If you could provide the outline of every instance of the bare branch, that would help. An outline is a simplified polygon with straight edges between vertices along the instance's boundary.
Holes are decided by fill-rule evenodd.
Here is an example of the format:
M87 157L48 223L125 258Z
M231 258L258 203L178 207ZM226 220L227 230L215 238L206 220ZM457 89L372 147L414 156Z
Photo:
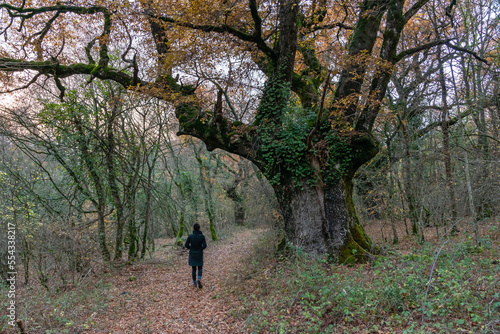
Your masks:
M446 45L455 50L458 51L467 53L471 55L478 60L486 64L487 65L489 65L488 61L485 59L479 56L476 52L454 45L450 43L446 43Z
M217 88L217 89L223 93L225 101L228 106L231 113L235 119L235 120L239 121L241 119L240 118L233 107L231 102L227 93L227 89L223 89L218 82L214 79L208 78L208 80L214 84Z
M395 61L396 62L398 62L406 57L407 57L414 54L431 48L437 46L447 44L452 40L454 39L451 38L449 39L439 40L427 43L414 48L411 48L401 52L396 56Z
M95 64L95 62L91 54L91 50L96 41L96 38L93 38L87 45L85 48L85 50L89 64Z
M62 100L63 100L65 93L66 88L62 85L62 83L59 78L60 77L54 76L54 80L58 89L59 89L60 93L59 97L61 101Z
M64 48L66 41L65 37L63 35L62 40L61 47L57 54L56 54L54 58L58 58L64 49Z
M339 28L347 30L353 30L354 28L354 27L347 25L343 23L337 22L338 23L334 23L325 25L317 25L312 28L312 31L326 30L327 29Z
M94 6L88 7L65 5L59 4L52 6L47 6L36 8L24 8L24 2L22 7L18 7L8 4L0 4L0 9L5 8L8 14L11 18L17 17L21 18L21 23L19 29L20 32L24 24L25 20L33 17L38 14L52 12L56 12L55 16L50 20L47 23L44 28L40 33L42 39L49 30L51 25L60 13L73 13L81 15L95 14L100 13L104 15L104 23L103 30L99 38L101 46L99 52L100 58L98 66L105 67L109 64L109 59L107 43L107 39L111 31L112 21L111 14L107 8L100 6ZM40 44L42 40L39 38ZM40 53L39 56L39 61L40 59Z
M29 83L25 85L14 89L1 92L0 93L1 94L9 93L13 93L13 92L25 89L29 87L34 83L36 82L38 78L42 75L41 73L37 73L30 81Z
M421 137L428 133L435 128L443 125L443 121L437 121L429 124L424 128L418 131L417 132L417 137ZM469 111L464 112L454 117L447 120L446 122L446 126L451 126L455 124L463 118L466 117L472 113L473 112L469 110Z
M419 0L404 14L404 18L407 23L424 5L430 0Z
M258 13L258 7L256 1L257 0L249 0L249 6L252 18L255 24L255 31L254 36L258 38L261 38L262 34L262 21Z
M30 8L16 7L12 5L8 4L0 4L0 9L3 8L7 9L9 16L14 17L20 17L25 19L30 18L37 14L50 12L55 11L62 13L67 13L69 12L77 14L91 14L102 13L109 16L110 14L107 8L99 6L84 7L58 4L59 5L41 7L37 8ZM23 13L27 13L24 16Z
M224 24L220 26L199 24L194 24L186 22L179 21L169 17L156 17L165 22L192 29L206 32L227 33L234 36L243 41L254 43L264 54L273 60L278 59L272 48L267 45L260 35L252 34L242 31L228 25Z
M123 24L123 26L129 39L129 42L125 51L122 53L121 58L123 61L127 63L132 64L134 63L133 59L131 60L130 60L126 58L129 51L135 48L132 47L132 45L133 39L126 24ZM135 59L135 56L134 57Z
M326 96L329 86L331 73L329 72L325 81L325 86L323 92L319 111L317 116L316 119L315 125L309 134L307 138L307 147L309 148L311 147L311 143L312 137L314 134L319 128L323 115L324 104Z
M58 11L45 25L43 29L39 32L34 34L32 37L37 36L35 35L40 35L38 39L36 40L35 45L35 50L37 53L37 60L41 61L43 58L42 49L41 45L43 41L44 38L48 32L53 22L59 17L60 13Z

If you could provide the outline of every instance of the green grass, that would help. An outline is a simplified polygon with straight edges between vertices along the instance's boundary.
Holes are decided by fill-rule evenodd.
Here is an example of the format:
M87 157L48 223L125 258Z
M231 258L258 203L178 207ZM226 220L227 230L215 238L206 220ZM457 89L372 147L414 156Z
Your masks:
M487 239L483 240L483 247L476 250L471 241L450 241L443 248L436 260L437 252L443 243L437 245L427 244L413 248L407 255L400 255L394 250L376 258L372 263L352 266L332 265L323 260L312 260L306 255L299 252L284 260L278 261L273 257L269 245L273 244L269 236L264 236L250 262L241 282L247 291L238 295L243 307L233 312L236 316L245 319L249 330L257 332L268 331L279 333L358 333L383 331L413 333L451 333L462 332L487 333L500 329L497 320L500 314L499 277L498 249ZM435 260L435 269L430 273Z
M17 317L22 320L28 333L75 333L85 329L91 328L94 316L106 308L108 295L109 285L101 280L91 282L89 280L83 284L75 287L70 291L55 293L49 293L46 289L33 287L23 288L22 295L17 298L16 305ZM0 316L0 333L9 330L13 333L18 332L13 330L7 323L5 316ZM5 306L8 301L6 296L0 296L0 303Z

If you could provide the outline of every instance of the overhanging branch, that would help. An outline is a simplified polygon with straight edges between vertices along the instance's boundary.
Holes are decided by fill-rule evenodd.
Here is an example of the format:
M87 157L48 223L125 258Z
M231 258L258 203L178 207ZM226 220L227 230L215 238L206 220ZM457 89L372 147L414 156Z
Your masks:
M439 126L443 126L444 122L442 121L437 121L429 124L424 128L416 132L417 137L421 137L428 133L435 128ZM470 110L465 112L464 112L452 118L451 118L445 122L446 123L445 125L449 127L455 124L463 118L466 117L472 113Z
M82 15L102 13L104 17L104 21L103 30L99 38L101 39L101 44L99 53L101 58L99 63L101 67L107 66L109 59L107 43L105 41L111 30L112 22L111 14L107 8L100 6L94 6L88 7L65 5L59 4L52 6L47 6L36 8L24 8L24 2L22 7L18 7L8 4L0 4L0 9L5 8L8 14L11 18L21 18L21 23L19 29L23 27L25 20L33 17L38 14L53 12L57 13L49 20L41 31L32 36L41 35L37 41L39 47L41 42L55 20L62 13L72 13ZM7 32L4 29L2 33Z
M405 22L408 22L429 0L418 0L406 13L405 11L404 16Z
M401 52L396 56L395 61L398 62L403 59L409 56L414 54L431 48L436 46L448 44L447 43L454 39L445 39L443 40L439 40L427 43L414 48L411 48Z
M314 31L324 30L336 28L341 28L347 30L353 30L354 28L354 27L347 25L343 23L338 22L336 23L329 24L323 25L319 25L313 26L311 30Z
M454 38L439 40L427 43L417 47L408 49L399 53L396 57L396 63L403 59L409 56L422 51L427 50L436 46L442 45L446 45L455 50L458 51L470 54L479 61L489 65L488 61L480 56L475 52L471 50L451 44L451 42Z
M108 67L102 68L93 64L78 63L69 65L61 65L57 60L43 61L26 61L9 58L0 58L0 71L9 72L19 72L27 70L32 70L42 74L64 78L78 74L92 75L103 80L111 80L116 82L127 88L138 85L143 86L149 84L140 80L134 81L133 77L119 70Z
M245 32L228 25L224 24L219 26L215 25L201 24L194 24L174 19L170 17L157 17L159 20L179 26L206 32L227 33L234 36L243 41L254 43L260 51L273 60L276 60L276 55L272 49L266 44L261 35L256 33L252 34ZM258 20L254 25L258 26Z
M486 64L487 65L489 65L488 61L485 59L479 56L476 52L454 45L450 43L446 43L446 45L455 50L458 51L470 54L471 55L478 60Z

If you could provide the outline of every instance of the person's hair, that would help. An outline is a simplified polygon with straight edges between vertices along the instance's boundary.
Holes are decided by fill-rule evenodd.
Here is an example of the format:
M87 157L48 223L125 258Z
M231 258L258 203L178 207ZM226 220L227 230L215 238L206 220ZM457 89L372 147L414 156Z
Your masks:
M196 222L193 226L193 228L195 231L199 231L200 229L200 225L197 223Z

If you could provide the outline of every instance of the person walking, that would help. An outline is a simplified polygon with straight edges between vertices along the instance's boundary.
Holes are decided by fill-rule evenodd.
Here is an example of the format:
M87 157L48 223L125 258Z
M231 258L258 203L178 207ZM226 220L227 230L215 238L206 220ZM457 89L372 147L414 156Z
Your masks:
M192 268L192 272L193 286L201 289L203 285L201 280L202 276L203 264L203 251L207 246L205 237L200 230L200 226L197 222L193 226L193 234L189 235L185 243L185 248L189 249L189 259L188 263ZM196 279L196 272L198 268L198 279Z

